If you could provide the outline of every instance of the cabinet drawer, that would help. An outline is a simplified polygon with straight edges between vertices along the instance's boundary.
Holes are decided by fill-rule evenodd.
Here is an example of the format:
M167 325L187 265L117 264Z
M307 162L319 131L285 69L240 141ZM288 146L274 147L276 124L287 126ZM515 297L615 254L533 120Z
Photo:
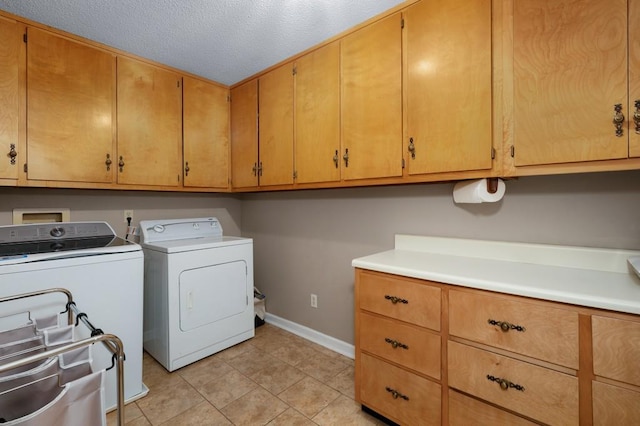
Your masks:
M640 359L640 322L636 322L596 316L592 316L594 375L605 377L640 386L640 370L638 366Z
M448 341L448 370L449 386L470 394L541 422L557 425L569 425L578 424L579 409L578 404L578 378L568 375L455 342ZM498 382L490 380L489 377L508 380L512 384L504 391ZM522 390L515 389L515 385L523 386Z
M593 425L609 425L613 426L626 425L640 425L640 392L637 392L611 385L598 382L593 382L592 392L593 400Z
M498 425L521 426L533 426L537 424L525 419L499 409L495 407L464 395L449 389L449 426L466 426L470 425L479 426L494 426Z
M441 402L440 385L368 355L361 354L361 379L360 402L383 415L404 425L440 425L441 419L440 406ZM394 391L400 393L394 395Z
M389 275L371 273L360 271L358 275L359 295L359 308L411 323L438 331L440 330L441 294L440 288L423 284L415 280Z
M451 290L449 294L449 308L450 334L463 338L561 365L578 370L578 313L570 311L526 302L502 296L492 296L476 293L471 293ZM500 324L491 325L491 321L503 323L508 331L503 331ZM523 327L520 330L512 327Z
M370 352L398 364L440 380L441 339L439 335L427 330L404 324L394 320L379 317L361 312L360 317L360 349Z

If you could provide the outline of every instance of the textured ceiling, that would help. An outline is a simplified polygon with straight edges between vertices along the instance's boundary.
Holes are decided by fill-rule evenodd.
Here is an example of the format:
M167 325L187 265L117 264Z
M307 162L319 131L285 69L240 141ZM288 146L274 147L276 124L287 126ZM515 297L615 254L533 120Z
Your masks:
M229 85L237 82L321 42L402 2L402 0L0 0L0 9L167 65Z

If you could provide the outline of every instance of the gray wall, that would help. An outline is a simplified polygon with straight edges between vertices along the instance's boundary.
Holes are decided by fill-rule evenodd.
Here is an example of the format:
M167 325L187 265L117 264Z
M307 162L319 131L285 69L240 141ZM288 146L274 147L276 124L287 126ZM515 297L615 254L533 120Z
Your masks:
M399 233L571 245L640 249L640 171L626 172L519 178L507 182L507 193L500 203L479 205L455 205L452 200L452 183L305 191L261 193L243 195L54 189L0 188L0 225L10 224L13 208L71 208L71 220L107 220L120 236L124 235L123 209L134 209L135 220L207 216L219 217L226 235L242 235L254 238L255 283L267 296L267 312L353 344L353 258L393 248L395 234ZM318 309L310 308L310 293L318 294Z
M137 225L140 220L214 216L220 220L225 234L239 236L241 232L241 202L237 196L225 194L173 193L163 192L55 189L27 188L0 188L0 225L12 224L13 209L36 208L70 208L70 221L107 221L121 237L126 233L126 224L124 220L124 209L133 210L134 214L133 224Z
M276 315L353 344L353 269L350 264L353 258L393 248L395 234L399 233L553 244L635 249L640 249L640 171L626 172L529 177L508 181L505 198L496 204L454 205L452 198L453 183L248 194L244 196L242 206L242 235L254 238L256 284L267 296L267 311ZM318 294L318 309L310 308L310 293Z

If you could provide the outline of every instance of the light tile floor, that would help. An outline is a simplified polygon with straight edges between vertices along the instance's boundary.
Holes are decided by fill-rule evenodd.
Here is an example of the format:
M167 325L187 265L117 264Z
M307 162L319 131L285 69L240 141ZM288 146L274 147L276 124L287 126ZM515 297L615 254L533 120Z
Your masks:
M353 360L269 324L257 328L255 337L176 371L169 373L148 354L144 354L143 381L150 390L147 396L127 405L125 411L125 424L132 426L152 425L175 426L220 425L268 425L272 426L321 425L385 425L380 421L361 411L360 405L354 401L354 365ZM117 425L115 411L107 415L108 425Z

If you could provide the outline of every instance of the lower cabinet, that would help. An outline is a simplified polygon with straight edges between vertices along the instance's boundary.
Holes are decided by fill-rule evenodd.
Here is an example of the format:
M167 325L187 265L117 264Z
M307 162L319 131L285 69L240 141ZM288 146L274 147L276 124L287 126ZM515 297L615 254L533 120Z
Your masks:
M640 316L607 311L485 291L365 270L357 268L356 272L355 303L356 318L355 397L364 406L402 425L528 425L537 424L560 425L640 425ZM422 321L423 315L431 315L431 321Z
M617 386L594 381L592 385L593 407L593 425L636 425L640 424L640 391L635 391Z
M441 391L440 385L417 375L371 356L364 354L360 358L362 373L361 399L363 403L375 410L386 414L391 419L403 424L430 425L439 425L441 421L440 411L441 403L440 395Z
M561 425L575 425L579 424L578 378L573 376L505 356L499 355L487 350L476 348L449 340L448 345L448 359L449 387L456 389L546 424Z
M450 389L448 392L449 404L449 424L453 426L467 426L471 425L480 426L494 426L498 425L521 426L531 426L537 424L488 404Z

